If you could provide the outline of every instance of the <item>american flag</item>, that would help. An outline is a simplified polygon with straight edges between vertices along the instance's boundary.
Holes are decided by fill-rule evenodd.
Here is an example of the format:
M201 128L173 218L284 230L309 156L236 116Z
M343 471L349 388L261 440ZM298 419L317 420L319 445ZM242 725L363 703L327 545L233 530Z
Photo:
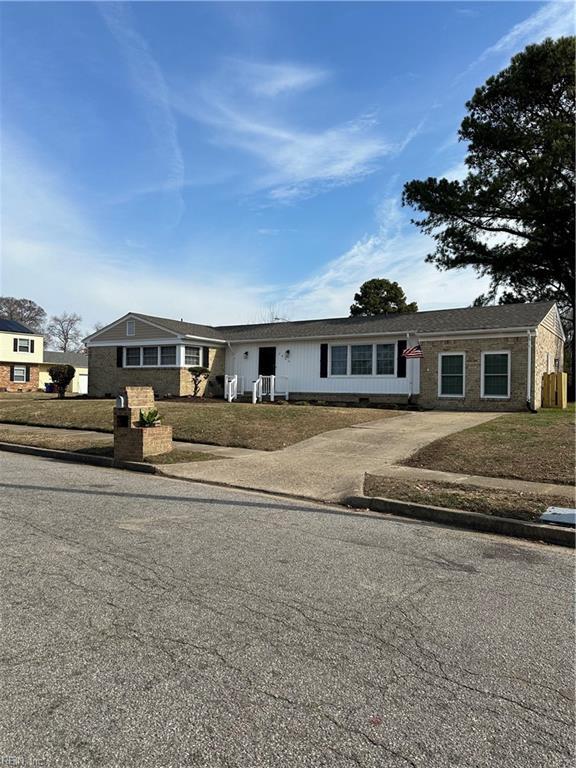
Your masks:
M423 355L420 344L414 346L406 348L402 353L404 358L422 358Z

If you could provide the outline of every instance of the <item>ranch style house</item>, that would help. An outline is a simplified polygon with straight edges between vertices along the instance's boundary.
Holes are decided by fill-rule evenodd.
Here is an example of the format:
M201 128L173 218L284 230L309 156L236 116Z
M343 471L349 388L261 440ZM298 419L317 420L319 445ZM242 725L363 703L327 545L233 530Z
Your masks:
M205 366L209 371L204 394L235 399L246 395L255 401L266 397L296 400L350 403L413 404L426 408L472 410L537 410L541 405L542 374L563 370L564 334L556 303L546 302L452 309L402 314L221 326L210 326L130 312L85 339L89 354L89 396L112 397L127 385L151 385L158 396L187 396L193 391L189 367Z

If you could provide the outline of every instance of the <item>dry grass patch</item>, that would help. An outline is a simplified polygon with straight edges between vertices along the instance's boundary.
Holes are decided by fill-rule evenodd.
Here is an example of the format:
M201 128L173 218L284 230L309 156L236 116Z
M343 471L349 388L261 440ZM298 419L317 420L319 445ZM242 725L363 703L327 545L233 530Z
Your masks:
M509 478L540 482L574 484L574 405L567 410L542 409L536 415L528 412L508 414L480 425L448 436L432 443L418 451L402 463L411 466L457 473Z
M397 412L374 409L261 404L257 405L238 403L229 404L221 401L203 401L179 403L158 401L157 405L164 423L173 426L175 438L182 441L265 450L276 450L324 432L364 422L397 416ZM64 399L33 397L23 398L16 395L17 399L0 398L0 422L40 426L63 427L111 432L113 400Z
M462 484L443 483L431 481L417 481L399 480L367 474L365 481L364 492L366 496L387 498L481 513L524 520L536 520L550 506L574 507L574 494L570 495L569 488L564 496L547 496L497 489L483 488Z
M87 436L79 432L77 436L68 433L60 435L56 432L42 433L40 429L22 430L5 429L0 428L0 442L5 442L55 450L61 450L90 455L113 457L113 439L111 435L93 435ZM172 452L149 457L143 460L147 463L156 464L170 464L197 461L214 460L224 458L210 453L197 451L177 445Z

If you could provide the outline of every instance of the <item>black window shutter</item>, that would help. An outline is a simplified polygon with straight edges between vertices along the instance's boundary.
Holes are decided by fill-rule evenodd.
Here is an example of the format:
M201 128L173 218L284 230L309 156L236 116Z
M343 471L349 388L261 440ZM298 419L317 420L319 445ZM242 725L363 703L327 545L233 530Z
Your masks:
M16 338L14 338L13 343L13 351L16 352L18 351L18 339Z
M30 349L31 353L34 353L34 345L35 343L33 339L32 338L30 345Z
M407 346L407 340L399 340L397 343L397 378L406 378L406 359L402 354Z
M26 382L30 382L30 366L28 365L25 366L26 374Z
M116 363L117 367L123 367L123 347L119 346L116 349Z
M320 378L327 378L328 374L328 344L320 344Z
M14 382L14 367L12 364L10 367L10 381L13 382Z
M203 347L202 350L202 366L208 368L209 366L209 348L207 347Z

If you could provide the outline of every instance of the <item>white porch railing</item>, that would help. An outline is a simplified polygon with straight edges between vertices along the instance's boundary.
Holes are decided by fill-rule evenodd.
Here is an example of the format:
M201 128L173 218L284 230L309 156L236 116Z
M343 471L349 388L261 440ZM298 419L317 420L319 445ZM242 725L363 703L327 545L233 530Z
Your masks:
M230 402L238 398L238 394L243 394L244 390L244 378L237 375L225 375L224 384L224 398Z
M253 382L252 395L252 403L262 402L263 397L269 397L270 401L274 402L276 397L280 395L287 400L289 399L288 382L288 377L282 376L260 376Z

